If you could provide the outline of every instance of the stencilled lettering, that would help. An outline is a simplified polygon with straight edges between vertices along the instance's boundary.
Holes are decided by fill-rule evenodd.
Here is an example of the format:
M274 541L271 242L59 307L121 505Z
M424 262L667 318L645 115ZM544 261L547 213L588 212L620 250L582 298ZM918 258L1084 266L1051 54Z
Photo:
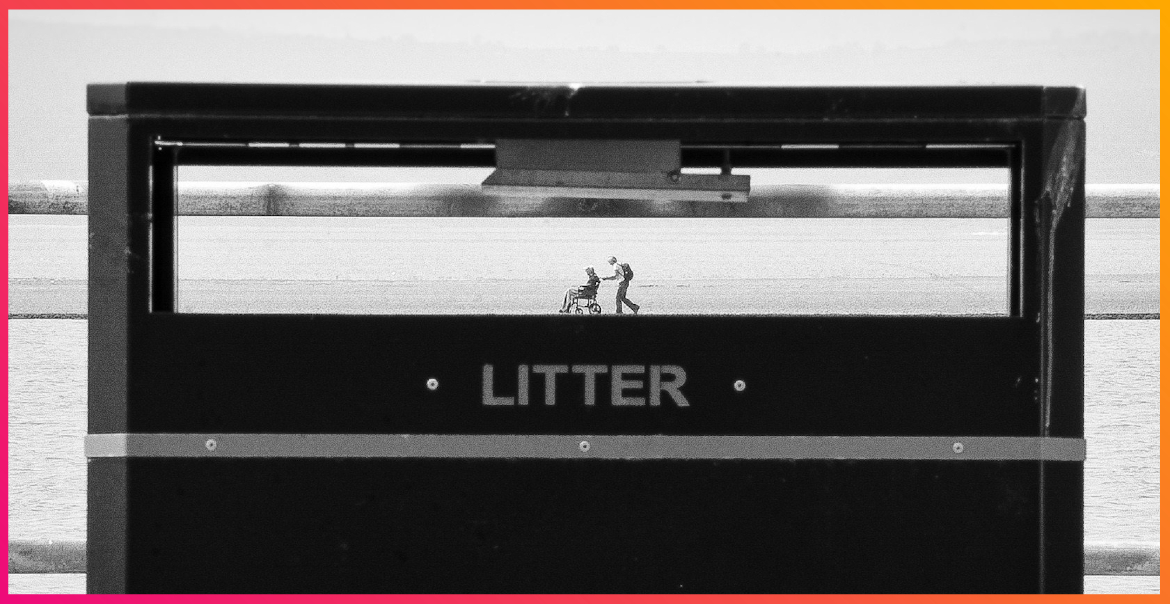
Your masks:
M544 382L544 406L555 406L557 402L557 376L565 374L577 374L583 377L583 401L585 406L597 406L598 376L608 375L610 379L610 404L616 407L663 407L663 393L679 408L689 407L690 403L682 391L687 379L687 373L683 367L676 365L584 365L520 364L516 366L517 392L515 396L496 394L493 364L484 364L482 379L482 404L486 406L528 406L530 400L531 374L542 374ZM645 396L629 394L638 390L645 390Z

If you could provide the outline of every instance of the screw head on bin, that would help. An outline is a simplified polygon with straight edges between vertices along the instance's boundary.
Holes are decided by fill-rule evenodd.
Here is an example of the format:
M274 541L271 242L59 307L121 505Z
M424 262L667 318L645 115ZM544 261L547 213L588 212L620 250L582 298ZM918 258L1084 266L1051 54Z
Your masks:
M214 439L207 439L205 443L205 448L210 452L216 451L217 446L217 441Z
M744 380L736 380L733 384L734 390L738 392L743 392L746 388L746 384Z
M434 378L429 378L426 383L427 390L435 391L439 386L438 380Z
M960 442L953 443L952 449L954 453L959 454L963 453L964 449L964 445Z
M591 446L588 441L581 441L578 446L579 450L584 453L589 451Z

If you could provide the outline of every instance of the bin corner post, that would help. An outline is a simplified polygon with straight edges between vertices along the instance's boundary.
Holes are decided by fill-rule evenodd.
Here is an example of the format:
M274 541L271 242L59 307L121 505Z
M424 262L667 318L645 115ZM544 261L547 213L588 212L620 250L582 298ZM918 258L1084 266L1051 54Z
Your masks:
M1043 186L1041 198L1041 251L1044 267L1041 333L1044 352L1042 360L1044 388L1042 437L1084 439L1084 348L1085 154L1084 90L1072 89L1066 95L1080 99L1072 110L1061 116L1045 119L1043 131ZM1083 462L1049 462L1042 462L1042 516L1044 591L1048 593L1083 593ZM1070 497L1070 493L1082 493L1080 497Z
M130 333L136 318L144 315L148 308L145 293L149 290L147 258L150 213L147 208L150 184L141 157L134 157L135 131L127 115L90 115L88 129L89 178L88 255L88 434L125 434L128 430L129 359ZM124 457L96 457L87 459L87 591L91 593L117 593L126 592L127 513L128 460Z
M86 592L93 594L116 594L127 593L127 545L128 467L126 458L90 459L87 465L87 495Z

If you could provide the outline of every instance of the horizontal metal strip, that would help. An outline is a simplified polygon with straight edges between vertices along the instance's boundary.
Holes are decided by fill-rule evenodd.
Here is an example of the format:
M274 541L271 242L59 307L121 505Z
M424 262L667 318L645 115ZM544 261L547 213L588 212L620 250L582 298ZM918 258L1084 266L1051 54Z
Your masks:
M401 145L397 147L352 145L342 142L310 144L274 141L239 143L185 143L176 150L179 165L230 166L280 166L451 167L497 166L497 153L490 147ZM761 168L1009 168L1011 155L1006 146L987 147L902 145L837 145L829 146L777 145L769 147L698 149L684 147L681 151L682 167L720 167L723 163L723 152L727 149L729 162L738 169Z
M9 542L9 560L8 573L13 574L54 573L85 573L87 564L86 542L53 540L49 541L15 540ZM1160 572L1160 548L1157 542L1131 543L1085 543L1084 548L1084 575L1139 576L1158 576Z
M754 185L745 204L698 204L682 201L658 201L650 202L562 199L523 199L486 195L478 184L446 185L386 183L261 183L187 182L179 183L179 215L273 216L425 217L430 216L510 217L571 216L862 218L1000 218L1008 216L1007 185ZM9 184L9 214L84 214L88 212L88 184L83 181L15 181ZM1086 185L1086 211L1088 218L1157 218L1160 214L1160 185Z
M528 458L551 459L718 459L835 460L1007 460L1084 461L1086 448L1085 440L1073 438L960 436L950 437L775 436L687 435L577 435L355 434L169 434L120 433L86 435L85 454L89 458L110 457L161 458L181 457L236 458Z

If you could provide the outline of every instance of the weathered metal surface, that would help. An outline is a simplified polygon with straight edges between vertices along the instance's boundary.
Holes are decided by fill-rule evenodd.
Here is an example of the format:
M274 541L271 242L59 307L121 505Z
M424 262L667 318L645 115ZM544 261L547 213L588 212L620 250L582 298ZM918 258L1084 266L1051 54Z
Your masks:
M999 460L1085 461L1085 443L1083 439L960 436L944 437L904 437L663 435L401 434L397 435L345 434L91 434L85 440L86 457L235 458L385 458L642 459L904 460L945 460L957 462Z

